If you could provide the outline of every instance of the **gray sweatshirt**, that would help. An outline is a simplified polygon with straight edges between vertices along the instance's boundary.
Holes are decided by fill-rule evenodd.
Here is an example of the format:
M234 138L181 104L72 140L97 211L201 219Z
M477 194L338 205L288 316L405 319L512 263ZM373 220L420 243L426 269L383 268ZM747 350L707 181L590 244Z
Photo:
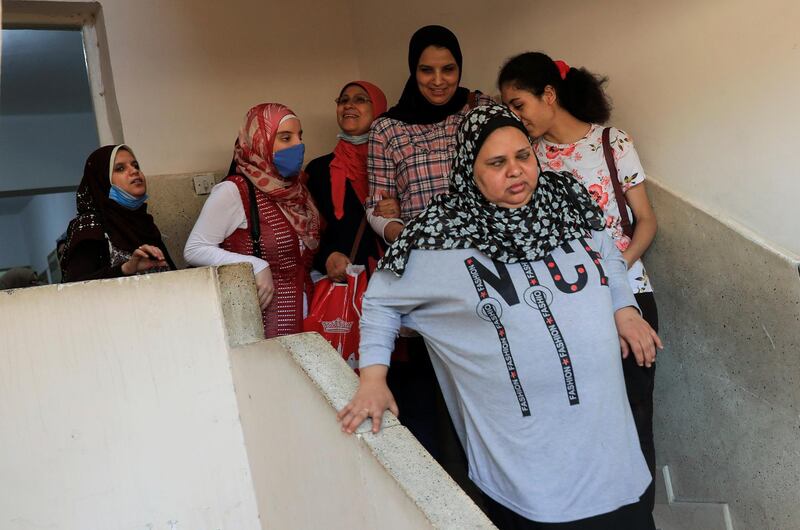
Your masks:
M636 501L652 480L641 452L625 390L614 311L636 304L627 281L625 261L607 234L593 231L591 237L566 243L541 261L507 264L493 261L476 250L413 250L402 278L382 270L373 275L364 298L361 322L360 366L388 365L396 336L401 325L417 331L424 337L449 410L469 462L469 476L481 490L501 504L531 520L542 522L571 521L605 513Z

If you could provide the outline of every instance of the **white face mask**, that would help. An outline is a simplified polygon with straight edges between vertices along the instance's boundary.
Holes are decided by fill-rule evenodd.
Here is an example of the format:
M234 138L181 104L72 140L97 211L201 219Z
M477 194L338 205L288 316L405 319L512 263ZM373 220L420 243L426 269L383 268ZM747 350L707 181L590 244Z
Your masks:
M361 145L367 143L369 138L369 132L361 135L354 136L343 132L339 132L336 137L354 145Z

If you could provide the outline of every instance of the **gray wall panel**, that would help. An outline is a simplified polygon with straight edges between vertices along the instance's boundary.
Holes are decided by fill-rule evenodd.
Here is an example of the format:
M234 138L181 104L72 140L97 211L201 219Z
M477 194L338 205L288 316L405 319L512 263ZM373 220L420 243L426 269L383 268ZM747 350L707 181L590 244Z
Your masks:
M729 502L738 529L800 529L800 385L800 274L795 260L768 249L654 184L648 188L659 220L659 234L645 261L655 288L666 349L659 357L656 381L655 425L658 462L671 466L676 496L682 500Z

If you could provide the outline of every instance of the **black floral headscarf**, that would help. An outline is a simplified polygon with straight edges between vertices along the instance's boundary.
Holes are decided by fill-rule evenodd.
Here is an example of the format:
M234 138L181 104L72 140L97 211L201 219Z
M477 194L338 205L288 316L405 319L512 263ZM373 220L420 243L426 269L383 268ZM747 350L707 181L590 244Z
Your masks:
M505 107L497 105L476 107L465 116L457 135L457 154L450 175L449 194L439 194L432 199L425 211L408 224L380 262L378 268L392 271L399 276L403 274L411 249L427 250L475 248L492 259L506 263L540 260L561 244L585 236L588 230L601 230L604 226L602 213L583 186L568 172L540 172L536 189L530 202L523 207L512 209L499 206L488 201L479 190L474 180L474 164L481 145L490 132L500 126L515 126L525 131L517 117Z

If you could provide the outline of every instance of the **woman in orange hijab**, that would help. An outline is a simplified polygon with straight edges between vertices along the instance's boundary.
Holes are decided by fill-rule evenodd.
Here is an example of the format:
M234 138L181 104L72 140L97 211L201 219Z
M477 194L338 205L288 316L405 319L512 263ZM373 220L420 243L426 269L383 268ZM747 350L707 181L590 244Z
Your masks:
M309 177L308 188L320 212L324 226L319 249L314 260L314 268L334 280L344 280L351 253L355 263L367 266L369 272L382 254L383 243L365 223L365 212L363 204L368 194L369 187L366 164L369 132L372 122L387 109L386 97L379 87L365 81L352 81L344 86L336 100L336 117L341 131L338 135L339 140L333 152L311 161L305 169Z

